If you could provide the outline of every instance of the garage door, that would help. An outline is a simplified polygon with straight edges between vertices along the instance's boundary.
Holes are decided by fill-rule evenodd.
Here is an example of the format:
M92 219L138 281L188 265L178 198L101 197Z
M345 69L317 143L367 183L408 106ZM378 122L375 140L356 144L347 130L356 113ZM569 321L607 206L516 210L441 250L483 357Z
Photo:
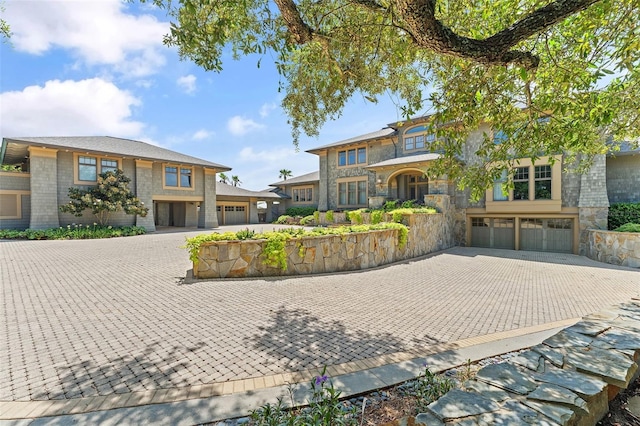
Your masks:
M476 247L482 247L508 249L514 249L515 245L514 218L471 218L471 246Z
M247 214L248 210L248 206L245 202L245 204L223 205L218 205L218 221L220 225L229 225L248 224L248 218Z
M573 253L573 219L555 219L524 218L520 220L520 250L559 252Z

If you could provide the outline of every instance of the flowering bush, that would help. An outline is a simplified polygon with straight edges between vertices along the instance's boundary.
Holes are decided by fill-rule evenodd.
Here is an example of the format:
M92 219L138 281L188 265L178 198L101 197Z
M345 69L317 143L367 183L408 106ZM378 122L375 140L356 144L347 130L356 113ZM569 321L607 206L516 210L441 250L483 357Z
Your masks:
M315 425L320 426L352 426L358 425L356 407L347 408L339 400L342 391L337 390L326 374L326 366L320 376L316 376L311 382L312 394L307 407L299 409L286 410L281 398L276 405L267 404L251 413L252 424L261 426L274 425L307 426ZM292 389L288 391L292 394Z
M70 199L69 203L61 205L59 208L62 212L70 213L77 217L81 217L87 209L89 210L96 216L98 224L103 226L108 224L111 214L119 211L123 211L127 214L139 215L143 217L147 215L148 210L141 201L132 194L128 186L131 180L125 176L122 170L104 172L98 176L97 185L86 189L74 187L69 188L68 195Z

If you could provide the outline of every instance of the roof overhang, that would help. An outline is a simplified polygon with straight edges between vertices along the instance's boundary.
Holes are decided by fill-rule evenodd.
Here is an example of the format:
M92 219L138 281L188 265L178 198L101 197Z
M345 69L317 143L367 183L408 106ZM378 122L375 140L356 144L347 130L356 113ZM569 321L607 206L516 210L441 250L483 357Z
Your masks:
M400 157L372 164L365 167L367 169L374 171L392 170L405 167L418 167L427 166L434 161L442 157L442 154L432 153L427 154L423 154L404 157Z

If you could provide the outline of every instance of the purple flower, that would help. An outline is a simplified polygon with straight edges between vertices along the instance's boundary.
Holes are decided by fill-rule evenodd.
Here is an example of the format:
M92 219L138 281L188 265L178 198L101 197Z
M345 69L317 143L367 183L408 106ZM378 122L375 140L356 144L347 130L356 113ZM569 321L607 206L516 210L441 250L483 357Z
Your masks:
M316 376L315 381L315 385L318 386L319 386L324 383L328 380L328 376L326 375L322 375L324 376Z

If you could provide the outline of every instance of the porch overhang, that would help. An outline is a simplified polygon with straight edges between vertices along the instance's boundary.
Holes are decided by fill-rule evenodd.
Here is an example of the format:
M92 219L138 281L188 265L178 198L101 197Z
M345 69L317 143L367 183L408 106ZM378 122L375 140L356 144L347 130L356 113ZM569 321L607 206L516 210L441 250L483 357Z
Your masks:
M397 170L398 168L427 166L432 162L442 157L442 154L432 153L427 154L413 155L412 156L400 157L368 165L364 168L374 171Z

